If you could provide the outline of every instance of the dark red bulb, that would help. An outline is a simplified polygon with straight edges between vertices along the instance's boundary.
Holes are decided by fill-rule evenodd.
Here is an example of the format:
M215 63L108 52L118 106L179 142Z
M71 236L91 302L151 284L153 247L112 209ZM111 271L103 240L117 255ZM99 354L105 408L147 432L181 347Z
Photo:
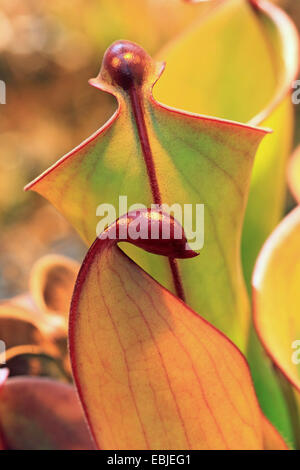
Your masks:
M109 47L104 56L102 68L109 74L113 84L116 85L126 90L130 89L134 85L141 86L147 73L148 68L152 61L150 57L141 47L136 44L129 41L117 41Z

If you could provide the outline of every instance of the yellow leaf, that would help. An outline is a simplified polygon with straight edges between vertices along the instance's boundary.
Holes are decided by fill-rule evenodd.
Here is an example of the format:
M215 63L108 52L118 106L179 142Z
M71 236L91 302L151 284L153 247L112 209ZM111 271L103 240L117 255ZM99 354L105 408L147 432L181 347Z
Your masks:
M274 362L293 385L300 391L300 291L299 287L300 281L300 207L297 207L285 218L275 230L265 244L260 254L254 271L253 282L254 320L260 338L266 350Z

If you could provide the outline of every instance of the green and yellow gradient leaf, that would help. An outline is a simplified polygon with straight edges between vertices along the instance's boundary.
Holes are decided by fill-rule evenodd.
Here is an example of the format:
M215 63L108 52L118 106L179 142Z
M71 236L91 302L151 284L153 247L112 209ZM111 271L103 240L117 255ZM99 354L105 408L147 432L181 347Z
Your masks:
M84 35L88 35L90 41L101 50L105 50L112 42L120 38L125 38L140 43L152 53L194 21L195 16L200 16L212 6L214 0L191 5L183 0L99 0L92 2L87 9L81 11L80 19L76 10L69 3L53 2L49 7L50 11L62 18L67 24L76 22L77 27ZM169 19L166 27L166 17Z
M249 199L246 212L242 243L242 251L244 268L247 284L250 285L254 264L260 249L267 237L280 221L284 211L286 187L286 173L288 158L291 152L293 142L294 122L294 114L290 91L292 84L298 73L300 52L299 47L299 35L294 25L289 18L283 11L266 1L256 0L252 2L257 4L257 15L269 40L269 45L273 59L274 75L276 79L276 86L273 97L266 107L249 123L257 124L270 127L273 131L262 144L256 156L251 183ZM271 208L266 212L262 207Z
M98 77L91 82L94 86L114 95L118 101L118 109L109 122L92 136L64 157L27 187L36 191L50 200L54 205L77 229L89 245L94 240L99 219L95 213L99 204L108 203L119 209L119 195L127 195L128 207L138 203L146 205L164 203L170 206L175 203L193 205L194 215L196 204L205 204L205 243L201 253L201 260L195 259L188 264L171 262L140 250L133 246L125 252L146 271L162 284L186 300L190 306L217 326L242 348L245 347L249 318L248 301L243 280L239 253L242 224L252 167L257 147L267 131L253 127L219 119L181 112L158 103L152 96L152 88L163 69L163 64L155 62L138 45L122 40L112 45L105 54L103 65ZM120 213L127 213L127 208Z
M300 207L297 207L285 218L272 234L265 244L259 256L254 273L253 281L254 318L257 331L266 351L278 370L277 376L281 385L291 418L294 434L293 442L296 447L300 447L300 357L299 346L300 331L299 312L300 308L299 287L300 266L299 262L300 252Z
M171 106L195 113L201 113L244 122L249 121L268 104L273 95L276 83L273 71L272 57L270 57L269 46L261 26L249 1L245 0L218 0L213 3L213 8L180 37L166 45L158 54L159 59L166 61L167 65L165 72L155 89L155 98ZM177 86L181 86L179 94ZM257 82L260 77L264 79Z
M282 10L265 0L220 0L214 2L214 8L204 15L185 33L163 48L158 57L167 61L166 71L155 89L155 97L169 105L193 112L207 114L271 128L274 132L265 138L256 156L246 214L242 241L244 270L247 282L250 287L252 269L258 253L264 241L280 220L284 206L286 161L291 149L293 133L293 119L292 104L289 91L296 76L299 62L298 35L294 25ZM182 85L178 93L178 83Z
M300 390L300 368L299 353L297 357L297 348L299 351L300 329L300 292L299 288L300 276L300 207L297 207L285 218L275 230L265 244L260 254L254 271L253 282L254 319L256 328L263 345L275 364L299 392Z

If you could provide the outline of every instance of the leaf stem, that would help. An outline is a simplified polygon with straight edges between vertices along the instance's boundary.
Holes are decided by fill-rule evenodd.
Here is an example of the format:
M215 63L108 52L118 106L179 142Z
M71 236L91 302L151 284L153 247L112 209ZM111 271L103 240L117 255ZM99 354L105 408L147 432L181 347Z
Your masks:
M155 204L160 205L162 204L161 195L155 167L151 148L148 134L144 117L143 107L139 92L133 84L128 91L138 131L140 142L149 179L153 199ZM169 258L169 263L172 275L174 287L177 295L181 300L185 301L185 297L183 285L178 266L177 260L173 258Z
M142 101L139 93L133 85L129 90L129 94L132 107L137 126L139 136L142 150L146 166L151 188L153 199L155 204L161 205L162 203L159 185L158 182L151 148L147 130L144 117L144 113L142 105Z

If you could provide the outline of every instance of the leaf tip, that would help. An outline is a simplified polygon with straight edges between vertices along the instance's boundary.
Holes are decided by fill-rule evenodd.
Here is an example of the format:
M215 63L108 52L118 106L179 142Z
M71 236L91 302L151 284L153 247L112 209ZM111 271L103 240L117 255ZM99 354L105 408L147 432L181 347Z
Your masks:
M199 254L192 250L188 243L183 229L180 223L171 215L160 210L146 209L139 210L130 212L120 218L99 235L99 239L105 240L110 239L116 243L120 241L126 241L151 253L173 258L180 258L182 259L195 257Z

